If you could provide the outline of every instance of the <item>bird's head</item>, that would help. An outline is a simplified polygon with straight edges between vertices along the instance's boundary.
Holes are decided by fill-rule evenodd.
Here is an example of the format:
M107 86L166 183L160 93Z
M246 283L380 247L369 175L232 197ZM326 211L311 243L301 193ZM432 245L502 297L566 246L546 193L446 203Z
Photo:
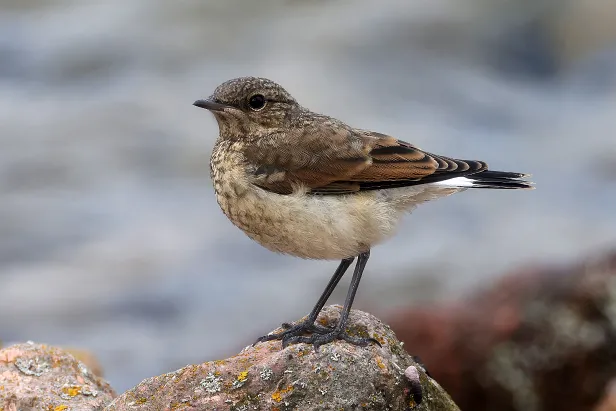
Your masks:
M227 81L218 86L212 95L206 99L198 100L193 103L197 107L205 108L213 113L218 123L221 137L235 139L251 135L258 135L267 132L272 129L283 127L291 114L300 107L293 97L282 87L273 81L264 78L250 77L242 77Z

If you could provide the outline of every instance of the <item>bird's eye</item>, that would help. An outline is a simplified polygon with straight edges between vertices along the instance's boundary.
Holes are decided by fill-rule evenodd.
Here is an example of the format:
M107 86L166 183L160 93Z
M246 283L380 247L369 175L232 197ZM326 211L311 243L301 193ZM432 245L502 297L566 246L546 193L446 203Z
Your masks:
M248 103L251 109L255 111L261 110L265 105L266 104L266 100L264 96L260 94L256 94L256 95L251 96L248 101Z

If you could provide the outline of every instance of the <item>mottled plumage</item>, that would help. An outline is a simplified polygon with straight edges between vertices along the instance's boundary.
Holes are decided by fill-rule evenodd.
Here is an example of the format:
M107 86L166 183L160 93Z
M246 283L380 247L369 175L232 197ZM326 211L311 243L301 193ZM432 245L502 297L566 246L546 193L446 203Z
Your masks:
M363 345L367 340L354 339L344 334L344 324L371 247L392 236L400 217L418 204L470 188L532 188L524 174L493 171L482 161L454 159L426 152L411 144L384 134L353 128L336 119L309 111L298 104L292 96L278 84L263 78L246 77L231 80L220 85L208 99L195 102L197 106L209 109L215 115L220 131L211 159L211 173L218 202L228 218L251 238L273 251L311 259L341 259L341 264L308 320L272 337L262 339L281 338L284 344L295 342L310 342L317 346L338 338ZM325 330L313 324L325 301L350 263L356 256L360 257L340 323L336 330Z

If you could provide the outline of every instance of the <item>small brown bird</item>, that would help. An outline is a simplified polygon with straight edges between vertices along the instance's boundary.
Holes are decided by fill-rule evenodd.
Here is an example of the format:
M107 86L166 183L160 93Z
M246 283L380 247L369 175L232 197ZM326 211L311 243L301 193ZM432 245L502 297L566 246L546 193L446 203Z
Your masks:
M263 78L245 77L230 80L218 86L208 99L195 101L194 105L211 111L217 120L220 132L211 157L211 174L218 203L228 218L251 238L270 250L309 259L335 259L341 262L317 303L306 319L293 325L283 324L284 331L262 337L257 341L282 340L283 346L293 343L312 343L315 348L338 339L364 346L374 339L351 337L345 330L347 320L371 247L392 236L401 217L419 204L471 188L522 189L532 188L532 183L524 180L526 174L488 170L487 163L480 161L455 159L429 153L411 144L381 133L353 128L334 118L314 113L299 105L287 91L273 81ZM339 322L333 329L315 324L318 314L355 257L357 262Z

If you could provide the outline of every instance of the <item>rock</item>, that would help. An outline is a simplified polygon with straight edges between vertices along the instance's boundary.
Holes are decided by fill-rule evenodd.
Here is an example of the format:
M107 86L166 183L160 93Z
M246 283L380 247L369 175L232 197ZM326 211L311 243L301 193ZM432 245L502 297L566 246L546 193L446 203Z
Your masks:
M53 411L102 410L116 395L107 382L93 374L84 364L65 351L58 348L32 343L25 343L10 346L0 350L0 410L6 411L13 410L48 410Z
M94 374L100 377L104 376L102 367L100 363L94 354L89 351L83 349L71 347L59 347L60 349L65 351L73 356L76 360L80 361ZM0 339L0 349L2 349L4 345Z
M106 410L110 411L147 410L270 410L274 411L295 410L309 411L318 410L459 410L447 394L404 350L390 328L371 315L353 310L350 317L350 331L358 335L374 337L383 347L374 344L367 347L357 347L340 341L322 346L317 353L310 345L298 344L282 349L279 340L247 347L237 355L228 359L187 366L177 371L145 380L116 399ZM339 317L340 307L332 306L324 308L319 320L322 325L333 325Z
M616 411L616 379L612 379L607 385L604 395L598 406L593 411Z
M601 258L591 259L582 264L570 266L541 267L515 272L503 278L491 288L463 301L435 307L411 308L398 312L388 319L392 328L411 351L420 357L433 377L438 380L462 409L474 410L531 411L575 411L592 409L603 395L609 381L616 376L616 303L616 252Z
M94 354L89 351L77 348L69 347L60 347L64 350L73 356L79 361L81 361L95 376L103 377L103 371L102 367L100 363Z

